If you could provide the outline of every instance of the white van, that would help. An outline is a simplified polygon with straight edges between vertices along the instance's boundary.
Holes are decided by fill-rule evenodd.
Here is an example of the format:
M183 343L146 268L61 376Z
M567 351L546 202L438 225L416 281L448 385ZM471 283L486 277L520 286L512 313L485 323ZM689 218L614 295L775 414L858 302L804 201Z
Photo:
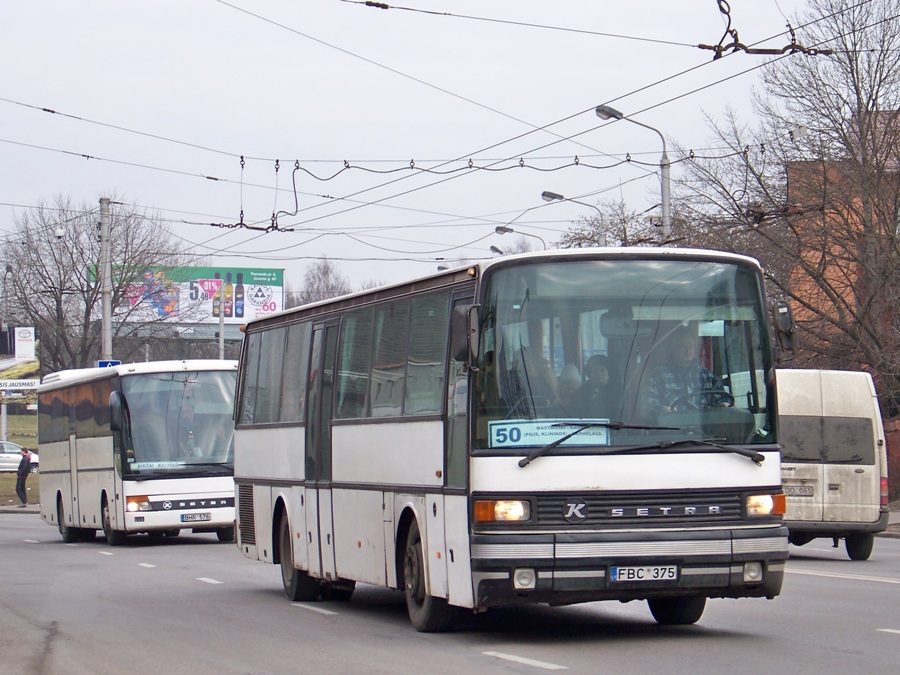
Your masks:
M842 537L849 557L854 560L868 560L873 547L874 534L885 530L888 523L888 495L886 443L877 397L871 376L864 372L820 370L779 369L776 373L780 434L782 445L782 476L787 505L784 521L789 530L789 542L801 546L818 537L833 538L835 546Z

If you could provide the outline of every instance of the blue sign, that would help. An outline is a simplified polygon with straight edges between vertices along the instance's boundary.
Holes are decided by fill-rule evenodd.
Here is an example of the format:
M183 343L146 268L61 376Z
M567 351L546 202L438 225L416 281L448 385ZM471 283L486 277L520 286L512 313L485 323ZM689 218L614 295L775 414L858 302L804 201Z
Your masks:
M98 360L97 363L97 367L103 368L121 365L121 360Z

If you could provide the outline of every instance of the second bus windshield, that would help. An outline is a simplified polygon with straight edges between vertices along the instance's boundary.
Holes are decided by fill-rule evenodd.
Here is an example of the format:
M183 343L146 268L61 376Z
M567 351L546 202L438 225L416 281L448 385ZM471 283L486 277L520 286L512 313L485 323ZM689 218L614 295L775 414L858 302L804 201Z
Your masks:
M771 363L759 278L755 269L723 261L620 259L529 264L493 270L485 278L486 288L482 305L478 371L475 377L476 448L500 450L517 447L541 447L586 424L595 424L562 443L562 450L696 437L728 443L772 443L771 404L765 374ZM608 429L608 422L635 428Z
M134 375L122 378L122 390L128 413L123 474L195 472L200 465L207 471L231 473L233 461L233 442L232 405L235 382L235 372L201 371Z

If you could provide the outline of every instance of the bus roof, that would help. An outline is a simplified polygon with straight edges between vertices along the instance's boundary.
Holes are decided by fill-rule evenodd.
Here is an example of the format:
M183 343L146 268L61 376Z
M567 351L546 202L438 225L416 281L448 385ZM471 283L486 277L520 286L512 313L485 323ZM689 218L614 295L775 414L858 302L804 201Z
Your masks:
M132 363L114 366L64 370L49 374L44 377L38 388L38 392L57 389L84 382L94 381L117 376L137 374L223 370L237 370L237 360L195 359L197 360L176 360Z

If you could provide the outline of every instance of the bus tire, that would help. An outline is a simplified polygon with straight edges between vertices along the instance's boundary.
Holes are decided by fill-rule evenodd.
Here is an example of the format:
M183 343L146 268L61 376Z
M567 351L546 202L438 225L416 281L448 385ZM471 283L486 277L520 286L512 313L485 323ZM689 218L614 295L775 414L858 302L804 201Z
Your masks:
M855 533L846 535L845 546L848 555L851 560L868 560L872 552L874 543L874 535L871 533Z
M227 527L219 528L216 532L217 537L220 542L226 543L233 542L235 538L235 530L233 526L229 526Z
M454 613L446 599L434 597L427 593L424 573L425 561L421 536L417 521L413 519L406 537L403 561L403 581L408 613L412 624L419 632L437 632L448 629L454 620Z
M109 508L108 501L104 495L102 506L102 520L103 530L107 540L107 543L111 546L118 546L123 544L126 537L125 533L119 531L113 530L109 513Z
M58 529L63 541L66 543L74 543L80 540L80 529L66 525L64 508L62 502L62 498L58 496L57 505L57 513Z
M682 596L680 597L654 598L647 600L651 613L656 621L662 625L688 625L696 623L701 617L705 608L706 596Z
M279 522L280 564L284 591L290 601L314 601L318 599L321 593L321 584L304 571L295 569L293 555L291 535L287 514L283 514Z
M321 596L324 601L331 601L344 602L349 601L354 593L356 582L351 580L341 580L321 585Z

